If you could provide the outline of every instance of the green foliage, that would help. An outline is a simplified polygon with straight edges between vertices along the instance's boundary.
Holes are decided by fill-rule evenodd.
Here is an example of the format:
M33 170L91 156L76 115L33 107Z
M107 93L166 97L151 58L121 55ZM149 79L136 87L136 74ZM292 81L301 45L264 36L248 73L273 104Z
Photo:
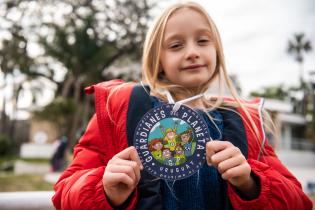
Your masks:
M11 143L9 137L5 135L1 134L0 135L0 157L3 156L8 155L10 150L10 147Z
M155 5L154 1L144 0L128 0L106 1L93 0L89 1L66 1L62 0L42 1L34 1L22 0L15 2L4 0L4 6L0 8L0 20L6 23L3 30L11 34L4 40L0 39L0 60L1 70L10 73L16 70L31 80L40 78L42 81L48 79L56 84L56 100L33 115L39 118L44 119L54 123L62 130L62 134L67 135L72 142L76 132L85 125L90 115L89 108L92 104L83 93L84 87L101 81L108 80L104 71L108 71L109 66L124 56L135 60L140 60L141 48L148 24L151 19L151 8ZM38 48L39 54L31 57L29 43ZM57 81L56 76L61 67L65 76Z
M67 135L72 143L75 139L75 134L80 128L85 127L84 122L86 107L82 107L84 101L87 101L85 96L82 92L83 88L93 83L96 83L107 79L103 74L108 68L112 64L123 56L127 56L131 58L140 59L141 44L145 35L148 22L151 18L149 14L151 5L145 0L119 0L110 2L106 1L96 1L78 2L55 0L50 6L57 9L62 7L68 9L60 13L63 19L62 23L55 21L52 17L50 21L43 21L41 26L46 28L52 33L39 35L39 44L43 47L45 57L50 58L57 61L65 67L67 71L63 82L58 85L56 95L58 97L73 99L74 104L78 106L77 112L67 119L63 115L57 118L60 120L53 120L63 128L67 127ZM45 13L45 16L53 17L55 13ZM51 115L51 112L46 113Z
M289 91L286 89L281 85L277 86L272 86L263 88L262 90L258 92L259 91L254 91L250 93L250 96L255 97L261 97L265 98L274 99L285 100L289 95Z
M293 39L288 41L288 45L287 50L288 53L294 56L294 59L299 63L300 67L300 85L303 89L304 81L304 72L303 74L304 69L303 65L304 59L304 55L309 52L312 51L312 46L310 40L308 40L305 37L304 33L297 33L296 35L295 33Z
M118 59L125 55L131 58L140 59L141 44L145 35L148 21L152 18L149 14L150 9L154 4L150 5L147 0L118 0L113 2L101 1L75 2L56 0L50 6L57 9L62 5L68 12L62 12L63 23L55 21L51 17L51 21L43 21L41 27L47 28L52 33L39 36L39 44L44 48L46 57L49 57L61 63L67 70L65 81L73 75L70 86L77 86L79 81L82 87L104 80L105 80L103 72L109 66ZM62 83L58 90L57 96L66 97L62 94L64 87ZM46 13L45 16L53 17L55 14ZM72 94L67 96L73 97Z
M71 19L68 19L69 23L64 27L52 23L48 25L54 30L54 37L52 41L47 40L46 37L40 37L40 44L44 47L46 56L47 55L58 61L67 68L68 72L79 77L85 81L94 82L100 81L102 78L102 72L105 66L105 63L112 59L119 50L117 49L117 45L114 41L102 40L97 37L91 36L87 33L91 33L95 21L94 16L90 15L83 21L81 26L77 27L71 25L72 23ZM71 28L70 32L67 28Z
M308 40L306 40L305 35L304 33L298 33L296 34L295 34L293 39L288 41L288 47L287 49L288 53L293 55L296 61L300 63L303 62L303 53L306 53L311 51L312 50L312 46L310 41Z
M13 73L13 70L18 70L22 72L28 73L31 69L34 62L33 59L30 58L27 53L27 41L25 37L23 36L21 27L16 25L14 26L13 26L10 32L11 32L12 39L6 39L0 40L1 41L2 41L0 49L0 70L5 73L3 74L8 74Z

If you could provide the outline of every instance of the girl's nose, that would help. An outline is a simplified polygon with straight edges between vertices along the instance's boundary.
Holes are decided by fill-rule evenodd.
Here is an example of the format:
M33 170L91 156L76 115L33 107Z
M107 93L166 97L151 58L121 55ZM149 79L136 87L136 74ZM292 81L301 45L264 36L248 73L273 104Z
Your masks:
M192 60L196 59L200 57L200 53L199 52L198 47L192 44L191 44L187 46L186 53L186 59L191 60Z

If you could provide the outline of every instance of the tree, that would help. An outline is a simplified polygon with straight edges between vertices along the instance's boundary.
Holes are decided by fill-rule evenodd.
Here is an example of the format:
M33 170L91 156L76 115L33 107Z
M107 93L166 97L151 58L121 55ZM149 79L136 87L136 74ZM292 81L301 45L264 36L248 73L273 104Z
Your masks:
M83 120L88 118L86 110L89 110L90 103L89 99L82 92L83 87L104 80L103 73L113 62L125 55L138 59L140 54L140 47L146 31L146 25L149 19L149 7L146 0L139 1L133 0L121 0L112 2L100 1L83 1L79 3L71 1L54 1L54 6L62 5L64 7L69 8L69 12L63 13L63 23L51 22L45 22L44 25L53 32L53 37L41 36L39 43L45 48L45 56L50 57L59 62L67 69L64 82L59 85L57 91L57 97L66 98L72 98L75 105L83 104L83 106L77 106L76 111L72 119L68 133L68 138L74 142L76 131L85 124Z
M28 35L27 39L37 46L40 52L34 59L37 66L36 70L24 72L35 77L44 77L52 81L56 86L56 100L59 102L63 100L65 103L56 103L42 110L50 114L49 107L55 107L61 104L68 104L69 99L76 107L76 111L68 119L67 128L62 135L67 135L70 141L74 142L76 132L82 127L86 125L91 104L90 98L83 95L83 88L91 84L107 79L104 73L108 68L113 63L124 56L130 57L136 60L140 57L141 44L145 35L148 22L151 18L150 11L154 4L147 1L149 0L119 0L115 1L81 0L77 1L69 0L54 0L50 1L44 0L31 1L27 0L21 0L11 4L12 1L7 1L7 10L12 10L23 11L23 20L20 21L28 24L22 26L24 33ZM62 81L57 81L56 76L62 67L65 73ZM62 115L62 111L58 114Z
M301 87L303 87L304 83L303 74L303 70L304 54L307 53L312 50L311 42L310 41L305 39L305 37L304 33L297 33L299 34L295 34L293 39L288 41L288 50L287 48L288 53L293 55L296 61L299 63L300 67L300 79Z
M3 103L1 112L1 116L0 133L6 134L7 136L11 137L11 140L15 140L14 139L16 120L17 107L20 93L23 91L23 83L31 78L29 76L22 78L18 78L22 74L26 74L34 69L35 65L32 58L29 57L27 53L27 41L25 37L22 32L22 27L18 23L14 23L7 17L7 22L10 26L10 32L7 37L0 39L0 70L3 76L3 83L0 89L4 90L8 86L7 81L9 77L12 81L13 91L13 95L11 98L7 98L5 94L3 94ZM9 117L7 112L6 114L6 106L9 101L13 107L12 111L11 120ZM13 141L11 145L16 146Z
M281 85L277 86L272 86L263 88L263 90L258 92L259 91L254 91L249 94L253 97L262 97L272 99L277 99L284 100L288 98L289 94L289 90L284 87L282 86L284 85Z
M311 91L309 86L308 85L304 80L303 75L304 69L303 71L304 54L310 52L312 49L311 42L305 38L305 37L304 33L297 33L299 34L295 34L293 40L289 40L288 45L288 50L287 48L288 53L293 55L295 59L299 64L300 68L300 92L301 90L303 94L303 98L301 102L302 103L298 103L302 114L305 115L307 114L307 107L309 95Z

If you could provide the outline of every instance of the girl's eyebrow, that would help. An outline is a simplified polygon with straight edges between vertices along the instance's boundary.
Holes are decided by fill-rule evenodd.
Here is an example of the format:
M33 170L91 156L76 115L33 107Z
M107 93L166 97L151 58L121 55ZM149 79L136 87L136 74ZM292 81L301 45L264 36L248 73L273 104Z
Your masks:
M163 43L167 43L172 40L177 39L182 39L182 36L184 36L178 33L173 33L173 34L166 36L163 42ZM204 33L210 36L212 36L212 31L208 28L201 28L199 29L195 32L195 33L199 35L199 34L203 34Z
M182 37L182 35L178 34L171 34L170 36L166 37L165 38L163 42L166 43L167 43L172 40L177 39L181 39Z
M210 36L212 35L212 31L210 29L206 28L204 28L197 30L197 32L195 33L200 34L205 33Z

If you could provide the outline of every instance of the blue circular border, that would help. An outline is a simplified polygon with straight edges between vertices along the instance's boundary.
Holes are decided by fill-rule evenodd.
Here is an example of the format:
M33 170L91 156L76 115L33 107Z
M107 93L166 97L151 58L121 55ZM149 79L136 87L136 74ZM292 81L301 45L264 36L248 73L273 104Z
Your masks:
M134 136L134 145L138 153L145 170L152 175L159 178L169 180L176 180L183 179L187 177L192 175L198 171L205 161L205 148L206 144L210 139L210 134L206 122L199 116L197 112L186 106L181 105L178 111L174 113L172 111L174 104L165 104L154 108L148 111L142 118L139 122L136 128ZM189 124L193 130L196 141L196 147L195 151L193 155L187 159L185 163L175 166L169 166L161 163L154 158L148 148L148 138L151 130L155 124L162 120L167 118L177 118L182 120Z

